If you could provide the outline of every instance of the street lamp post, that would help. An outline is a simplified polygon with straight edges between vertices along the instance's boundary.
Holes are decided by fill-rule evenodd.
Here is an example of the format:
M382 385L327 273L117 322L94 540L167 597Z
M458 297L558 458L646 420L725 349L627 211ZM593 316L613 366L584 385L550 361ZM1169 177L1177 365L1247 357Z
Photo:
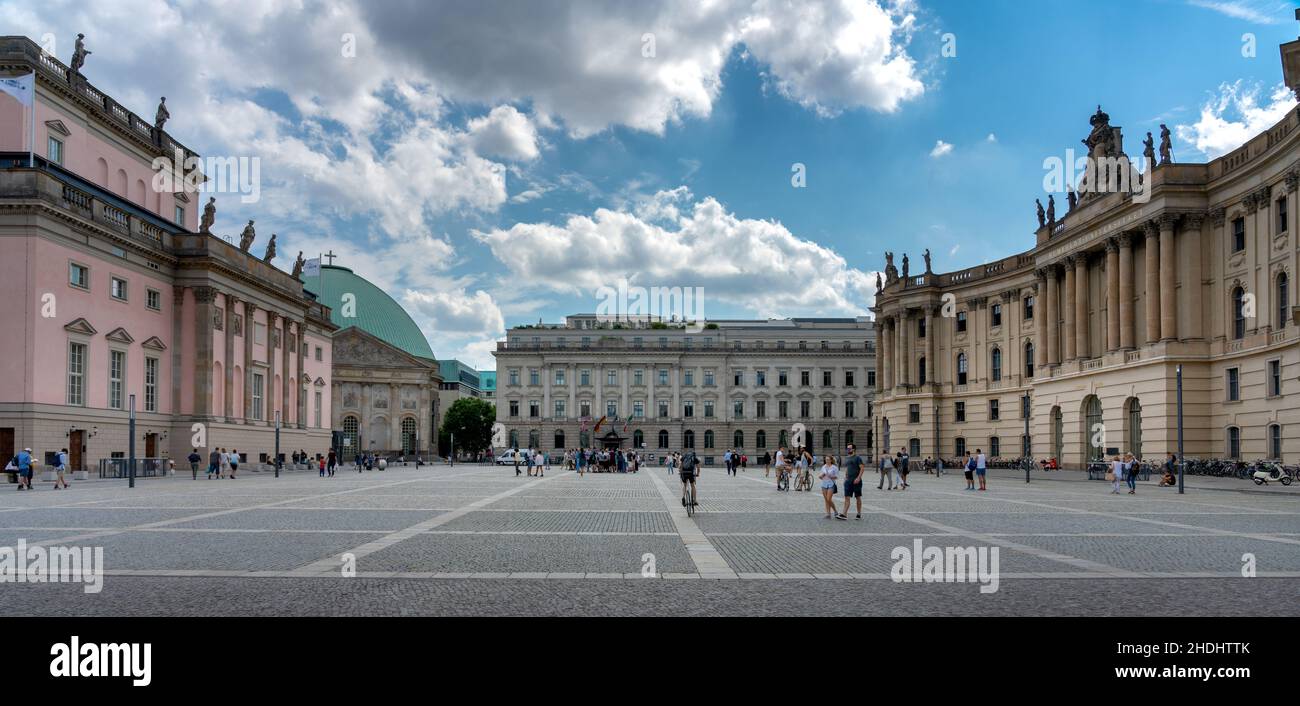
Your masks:
M281 412L277 411L275 417L275 447L273 460L275 471L275 477L278 478L280 474L280 468L281 464L280 457L280 444L281 422Z
M1030 470L1031 466L1030 455L1031 447L1029 429L1030 405L1030 396L1027 391L1022 399L1022 416L1024 420L1024 434L1022 442L1022 457L1025 468L1025 479L1026 483L1030 483Z
M1178 468L1178 494L1184 494L1184 469L1185 465L1184 452L1184 431L1183 408L1182 366L1180 363L1176 368L1176 388L1177 422Z
M129 488L135 488L136 447L135 443L136 421L136 396L132 393L129 397L129 436L128 451L129 455L128 464L128 468Z

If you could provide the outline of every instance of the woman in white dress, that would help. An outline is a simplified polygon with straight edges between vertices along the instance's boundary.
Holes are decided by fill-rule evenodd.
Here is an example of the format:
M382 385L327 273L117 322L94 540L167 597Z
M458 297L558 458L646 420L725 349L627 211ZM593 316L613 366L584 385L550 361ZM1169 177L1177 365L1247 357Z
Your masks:
M837 512L834 499L837 489L837 481L839 470L835 462L835 457L828 454L823 457L823 462L819 474L821 491L824 499L827 518L835 517L842 520L848 519L843 515Z
M1116 455L1111 462L1112 482L1112 494L1119 494L1121 485L1125 479L1125 464L1120 456Z

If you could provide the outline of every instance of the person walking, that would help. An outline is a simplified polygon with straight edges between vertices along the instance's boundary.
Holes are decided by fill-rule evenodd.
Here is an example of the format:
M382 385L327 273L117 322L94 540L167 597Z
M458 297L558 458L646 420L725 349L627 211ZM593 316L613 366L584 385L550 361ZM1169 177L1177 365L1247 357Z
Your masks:
M976 466L975 471L979 484L979 491L986 491L987 456L980 449L976 449Z
M220 455L220 463L218 471L218 479L224 479L229 469L229 455L224 447L219 449Z
M1139 469L1139 462L1133 454L1129 453L1126 458L1126 479L1130 495L1135 495L1137 473Z
M844 481L844 509L840 514L840 518L846 518L852 498L856 498L857 508L856 520L861 520L862 505L863 465L863 459L858 455L854 444L848 444L846 456L843 463Z
M207 479L212 479L214 473L219 473L222 461L222 456L219 449L214 448L208 455L208 462Z
M585 459L585 449L578 449L574 455L574 462L575 468L580 477L580 478L585 477L585 470L586 466Z
M232 449L230 456L230 478L235 480L240 458L237 449Z
M893 479L894 465L892 457L886 452L882 456L879 465L879 473L880 481L878 484L878 489L883 490L887 478L889 482L889 490L894 490L894 484Z
M60 489L60 485L64 490L69 487L65 477L68 461L68 450L64 447L56 456L56 461L55 465L56 477L54 489Z
M900 453L900 461L898 465L897 470L899 477L899 490L905 490L909 487L908 478L910 471L910 457L904 449Z
M338 457L335 451L332 449L328 452L327 459L328 477L334 477L337 465L338 465ZM418 456L417 458L417 470L419 467Z
M192 470L192 479L197 481L197 474L199 465L203 458L198 453L195 447L187 458Z
M319 477L325 477L326 472L326 468L325 459L318 455L317 457L319 469Z
M1111 468L1110 479L1112 483L1112 489L1111 494L1120 494L1120 486L1124 479L1125 465L1120 455L1115 455L1111 463Z
M840 520L847 520L846 515L838 513L835 506L834 497L837 491L838 466L836 465L834 456L828 454L823 456L823 462L819 474L821 482L821 491L823 496L826 512L826 518L834 517Z
M15 456L14 462L18 472L18 486L17 490L32 490L31 484L33 473L33 466L35 462L30 448L25 448Z
M765 465L765 478L769 477L771 469L772 459L770 452L765 451L760 461Z
M974 480L974 474L976 463L969 451L966 454L964 464L964 474L967 484L965 490L972 491L976 490Z
M535 465L538 470L538 477L544 477L544 472L547 462L545 457L542 453L540 449L535 450Z

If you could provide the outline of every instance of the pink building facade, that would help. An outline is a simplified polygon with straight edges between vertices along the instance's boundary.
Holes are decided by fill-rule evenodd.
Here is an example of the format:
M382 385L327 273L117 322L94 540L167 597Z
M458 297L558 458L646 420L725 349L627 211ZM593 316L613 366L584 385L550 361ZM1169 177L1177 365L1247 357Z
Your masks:
M137 457L175 459L179 468L194 447L205 457L212 448L238 449L248 463L270 463L277 417L281 423L281 452L325 453L330 446L332 325L329 310L304 291L302 281L215 235L199 232L199 217L207 193L155 189L156 157L196 156L166 133L130 112L24 37L0 37L0 77L15 77L36 71L36 167L28 167L26 107L0 92L0 326L8 334L0 338L0 458L8 459L16 449L31 447L38 459L67 447L74 470L93 470L100 460L128 453L128 410L135 397Z

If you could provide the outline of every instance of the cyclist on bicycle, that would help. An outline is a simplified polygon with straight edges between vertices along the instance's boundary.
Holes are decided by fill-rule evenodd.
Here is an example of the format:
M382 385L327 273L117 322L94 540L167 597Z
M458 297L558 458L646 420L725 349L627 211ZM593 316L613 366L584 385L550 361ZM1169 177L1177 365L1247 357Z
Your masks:
M691 494L694 499L692 505L698 505L698 494L696 482L696 478L699 472L699 467L698 460L694 451L689 450L681 457L681 465L678 473L683 486L682 503L684 507L686 504L686 486L689 482L691 489Z

